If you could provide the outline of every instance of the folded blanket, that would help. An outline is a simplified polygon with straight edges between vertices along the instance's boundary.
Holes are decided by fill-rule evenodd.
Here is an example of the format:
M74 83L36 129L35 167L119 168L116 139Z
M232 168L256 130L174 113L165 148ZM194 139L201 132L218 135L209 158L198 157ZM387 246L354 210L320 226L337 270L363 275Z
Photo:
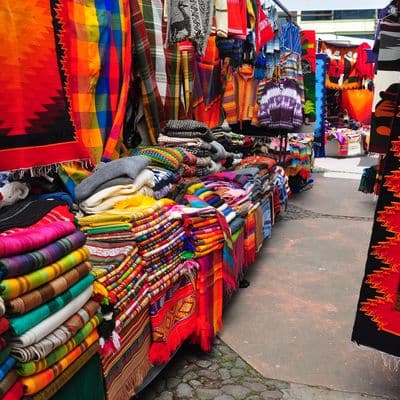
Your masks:
M89 274L76 283L63 293L50 301L49 302L38 307L26 314L22 316L11 318L10 323L11 333L15 336L20 336L50 316L53 315L67 305L91 285L95 278Z
M50 264L56 261L75 250L84 245L86 238L84 234L80 231L76 231L71 234L56 241L36 251L28 253L0 259L0 269L4 271L6 279L26 274Z
M194 120L169 120L163 129L163 132L172 131L190 131L195 132L200 135L204 135L208 133L209 132L209 128L208 127L205 123Z
M0 381L4 379L5 377L10 371L14 366L16 364L16 360L12 357L8 357L6 361L2 364L0 366Z
M9 346L6 347L0 351L0 364L1 364L5 363L8 358L9 358L10 354L11 347Z
M104 164L99 165L92 175L85 179L76 186L75 193L77 201L79 202L87 198L93 194L99 186L112 179L123 176L127 176L133 179L135 179L142 170L149 164L149 160L147 158L138 156L127 157L114 160Z
M9 322L6 318L2 317L0 319L0 334L2 334L6 332L9 328Z
M6 300L11 300L40 286L56 278L89 258L89 251L86 247L82 247L79 249L74 251L52 264L23 276L4 280L0 282L0 295Z
M18 376L15 370L11 370L11 371L7 373L3 380L0 381L0 398L4 398L3 397L11 388L14 385L18 378Z
M54 298L64 292L88 274L92 267L90 262L87 261L80 264L59 277L40 287L39 288L7 302L8 315L13 316L22 315Z
M32 395L38 392L43 389L48 385L58 376L82 354L93 344L98 341L99 337L97 330L95 330L78 346L75 348L73 350L51 367L41 372L30 377L26 377L21 379L24 389L25 395Z
M12 387L5 395L3 398L3 400L20 400L23 396L23 387L21 382L19 381L17 381Z
M36 223L52 210L57 207L65 205L65 202L58 200L50 200L52 201L44 200L37 201L25 200L1 210L0 215L0 232L2 232L14 228L26 228Z
M74 232L77 229L73 223L65 221L59 221L36 228L28 228L19 232L0 237L0 257L6 257L24 253L42 248L62 237L64 237Z
M13 343L12 353L13 356L18 362L23 363L33 360L39 361L43 359L56 349L66 343L81 329L83 328L99 309L99 304L93 300L89 300L80 310L68 319L59 327L53 331L37 343L26 347L16 347L21 345L17 343Z
M152 165L156 165L167 168L172 171L177 171L180 165L183 161L183 154L179 150L172 148L164 148L157 146L150 146L146 147L140 147L132 151L137 154L145 157L149 159Z
M17 346L22 347L28 346L38 342L61 325L65 321L79 310L91 297L93 290L93 286L91 285L86 289L77 297L75 298L63 308L41 322L20 336L12 339L12 345L13 347Z
M24 376L29 376L35 374L44 370L50 367L60 360L85 340L97 327L102 320L102 316L99 314L91 318L89 322L85 324L83 328L78 331L69 341L62 345L57 348L53 351L45 358L39 361L32 361L25 363L17 365L17 371L19 375Z

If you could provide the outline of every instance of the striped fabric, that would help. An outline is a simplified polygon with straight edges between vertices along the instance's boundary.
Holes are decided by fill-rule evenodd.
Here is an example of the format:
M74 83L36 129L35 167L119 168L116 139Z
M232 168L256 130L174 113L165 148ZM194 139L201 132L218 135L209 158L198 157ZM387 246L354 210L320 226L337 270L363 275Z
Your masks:
M133 42L133 58L135 62L135 70L140 79L141 99L148 131L149 141L152 145L156 143L156 139L160 130L160 124L163 120L164 116L164 109L157 83L153 63L151 52L151 47L146 29L146 25L140 7L138 0L130 0L132 29L133 34L132 38Z

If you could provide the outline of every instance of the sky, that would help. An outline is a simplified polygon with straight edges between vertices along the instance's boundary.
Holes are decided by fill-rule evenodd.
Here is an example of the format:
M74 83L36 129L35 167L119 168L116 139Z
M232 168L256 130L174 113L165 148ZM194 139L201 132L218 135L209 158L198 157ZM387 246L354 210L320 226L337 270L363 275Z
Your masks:
M289 10L319 10L342 9L369 9L382 8L389 4L390 0L325 0L281 0L281 3L286 6Z

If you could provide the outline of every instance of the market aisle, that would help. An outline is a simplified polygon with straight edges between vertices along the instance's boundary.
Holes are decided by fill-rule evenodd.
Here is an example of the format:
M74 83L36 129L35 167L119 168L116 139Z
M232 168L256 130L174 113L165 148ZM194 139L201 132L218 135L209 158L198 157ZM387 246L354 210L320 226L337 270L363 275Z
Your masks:
M285 218L274 226L273 237L264 247L247 276L251 283L250 287L237 293L225 313L225 325L220 337L242 357L265 376L274 379L351 392L385 396L396 400L400 395L400 371L395 371L385 366L385 361L377 351L359 348L350 342L351 332L367 251L375 205L371 197L357 192L358 179L327 178L320 174L315 174L316 183L313 189L292 199L290 208Z

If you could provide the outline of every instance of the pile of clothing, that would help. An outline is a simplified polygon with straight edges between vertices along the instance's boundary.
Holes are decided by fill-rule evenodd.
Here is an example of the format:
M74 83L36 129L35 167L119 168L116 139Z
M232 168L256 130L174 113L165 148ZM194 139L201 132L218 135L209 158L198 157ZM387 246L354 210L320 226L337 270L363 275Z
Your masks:
M1 312L6 314L8 319L10 341L3 351L10 354L1 369L9 378L8 383L13 383L13 399L38 394L50 397L60 388L60 382L75 374L98 350L98 333L97 328L103 317L98 313L99 303L92 300L94 278L90 273L89 250L85 245L86 239L84 234L78 231L74 223L74 216L64 202L57 200L43 200L39 201L23 201L5 209L0 216L0 271L1 277L0 286L1 306ZM17 381L7 373L14 367L19 377Z
M111 209L114 205L117 202L130 197L135 194L153 195L154 177L153 172L146 168L150 161L144 157L124 157L110 162L98 165L93 173L79 183L75 189L75 195L81 210L87 214L96 214Z

